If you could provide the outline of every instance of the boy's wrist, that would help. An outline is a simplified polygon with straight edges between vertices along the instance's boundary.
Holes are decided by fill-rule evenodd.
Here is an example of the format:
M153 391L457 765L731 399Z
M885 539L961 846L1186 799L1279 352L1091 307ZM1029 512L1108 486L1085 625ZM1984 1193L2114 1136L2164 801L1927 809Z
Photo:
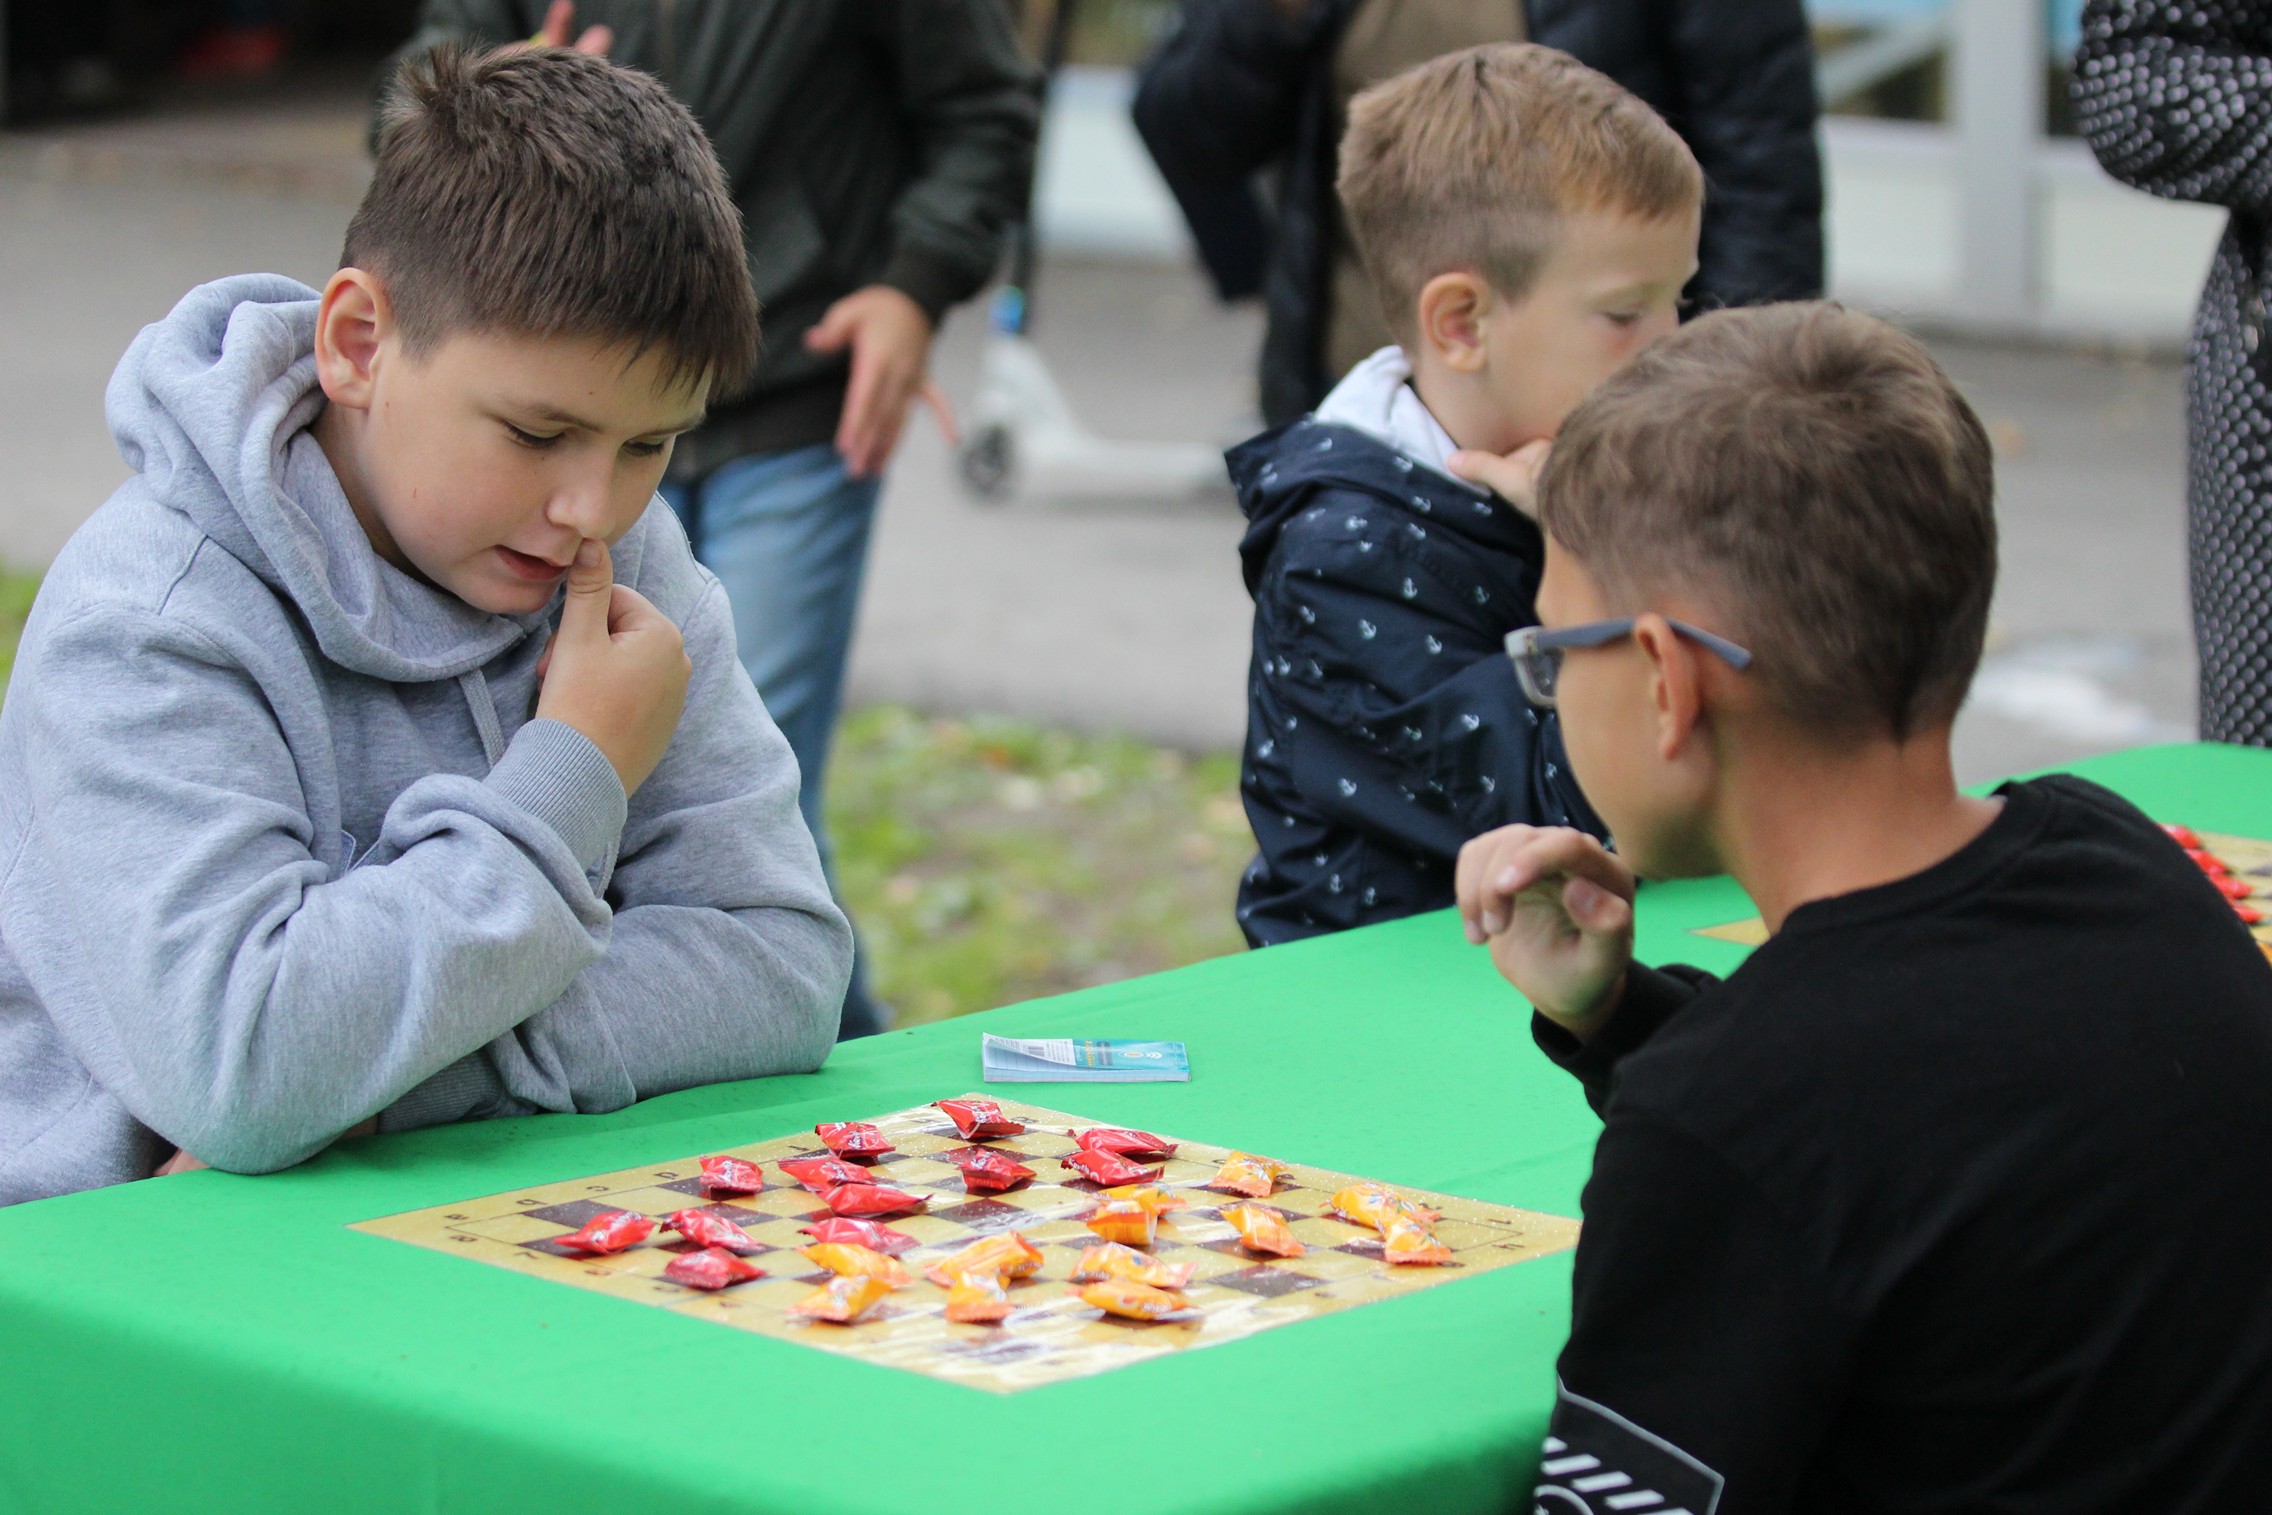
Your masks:
M1601 993L1585 1006L1577 1009L1536 1007L1542 1016L1566 1032L1581 1044L1591 1041L1613 1019L1624 1000L1630 976L1629 962Z

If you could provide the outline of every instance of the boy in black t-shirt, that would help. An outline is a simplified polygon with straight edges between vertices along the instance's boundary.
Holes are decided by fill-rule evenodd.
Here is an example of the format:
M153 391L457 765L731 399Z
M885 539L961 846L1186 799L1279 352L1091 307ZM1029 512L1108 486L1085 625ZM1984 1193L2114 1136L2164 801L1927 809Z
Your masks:
M1581 1078L1604 1119L1576 1262L1573 1323L1536 1498L1540 1512L2259 1512L2272 1507L2272 972L2222 896L2155 826L2114 794L2071 777L2013 783L1982 799L1955 789L1948 735L1980 653L1996 560L1990 451L1978 420L1922 349L1882 323L1823 304L1707 315L1645 353L1569 418L1541 483L1544 625L1509 639L1532 698L1559 706L1571 764L1621 852L1574 831L1505 827L1466 846L1457 885L1469 933L1534 1004L1539 1045ZM1774 935L1729 979L1631 962L1633 879L1724 872L1747 889Z

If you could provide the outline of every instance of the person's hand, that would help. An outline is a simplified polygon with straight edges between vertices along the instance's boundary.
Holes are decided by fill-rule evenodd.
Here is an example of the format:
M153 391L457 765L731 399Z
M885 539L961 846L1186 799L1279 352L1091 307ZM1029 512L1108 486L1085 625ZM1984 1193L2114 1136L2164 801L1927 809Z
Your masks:
M153 1177L161 1177L205 1169L209 1166L193 1156L184 1149L177 1148L172 1155L154 1171Z
M1488 944L1495 967L1544 1015L1583 1040L1593 1036L1617 1009L1632 954L1634 875L1595 839L1577 830L1514 825L1478 836L1463 845L1456 867L1456 902L1471 943Z
M554 0L538 33L528 41L508 45L509 50L533 47L569 47L574 15L574 0ZM604 25L594 25L584 30L573 42L574 50L604 58L610 51L614 38L612 29Z
M866 479L880 473L895 449L911 403L918 398L931 408L951 443L956 440L955 422L943 394L926 377L933 327L930 318L912 298L896 288L880 284L866 287L835 302L805 335L805 346L816 352L850 351L851 364L847 392L835 444L852 475Z
M1459 477L1492 490L1530 518L1537 518L1537 484L1552 446L1551 439L1537 439L1503 455L1468 449L1457 450L1448 460L1449 469Z
M614 765L627 794L635 792L661 759L674 734L684 706L691 669L679 630L638 592L614 582L607 544L586 538L571 565L558 629L540 665L541 690L535 716L562 721L588 737Z

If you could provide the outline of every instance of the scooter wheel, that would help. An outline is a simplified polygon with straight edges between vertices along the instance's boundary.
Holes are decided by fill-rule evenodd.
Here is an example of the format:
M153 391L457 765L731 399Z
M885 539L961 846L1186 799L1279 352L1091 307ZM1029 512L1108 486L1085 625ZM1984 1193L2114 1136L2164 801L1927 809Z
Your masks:
M1015 463L1013 438L1008 427L992 424L974 433L960 450L958 458L959 473L967 489L981 501L1000 502L1008 494Z

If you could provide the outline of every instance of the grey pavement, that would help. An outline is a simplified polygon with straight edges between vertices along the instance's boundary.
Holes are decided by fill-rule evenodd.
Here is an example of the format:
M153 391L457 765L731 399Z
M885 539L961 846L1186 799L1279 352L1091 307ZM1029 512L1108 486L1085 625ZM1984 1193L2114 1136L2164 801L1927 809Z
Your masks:
M1199 748L1235 745L1242 731L1248 608L1234 556L1241 523L1225 489L1165 500L1022 497L981 503L960 487L946 443L919 417L886 490L855 653L853 696L946 712L995 711ZM267 269L318 282L331 268L360 177L354 105L336 97L248 114L217 109L40 134L0 134L0 560L38 567L125 475L101 419L102 386L125 343L191 285L225 273ZM1933 340L1997 437L2004 564L1989 661L1959 730L1959 771L1971 780L2191 732L2193 677L2184 588L2182 372L2164 360ZM1219 308L1190 271L1156 264L1061 260L1045 264L1037 298L1037 342L1076 410L1098 431L1125 438L1230 440L1247 425L1256 314ZM980 313L966 308L947 323L936 368L951 397L968 402L986 337Z

